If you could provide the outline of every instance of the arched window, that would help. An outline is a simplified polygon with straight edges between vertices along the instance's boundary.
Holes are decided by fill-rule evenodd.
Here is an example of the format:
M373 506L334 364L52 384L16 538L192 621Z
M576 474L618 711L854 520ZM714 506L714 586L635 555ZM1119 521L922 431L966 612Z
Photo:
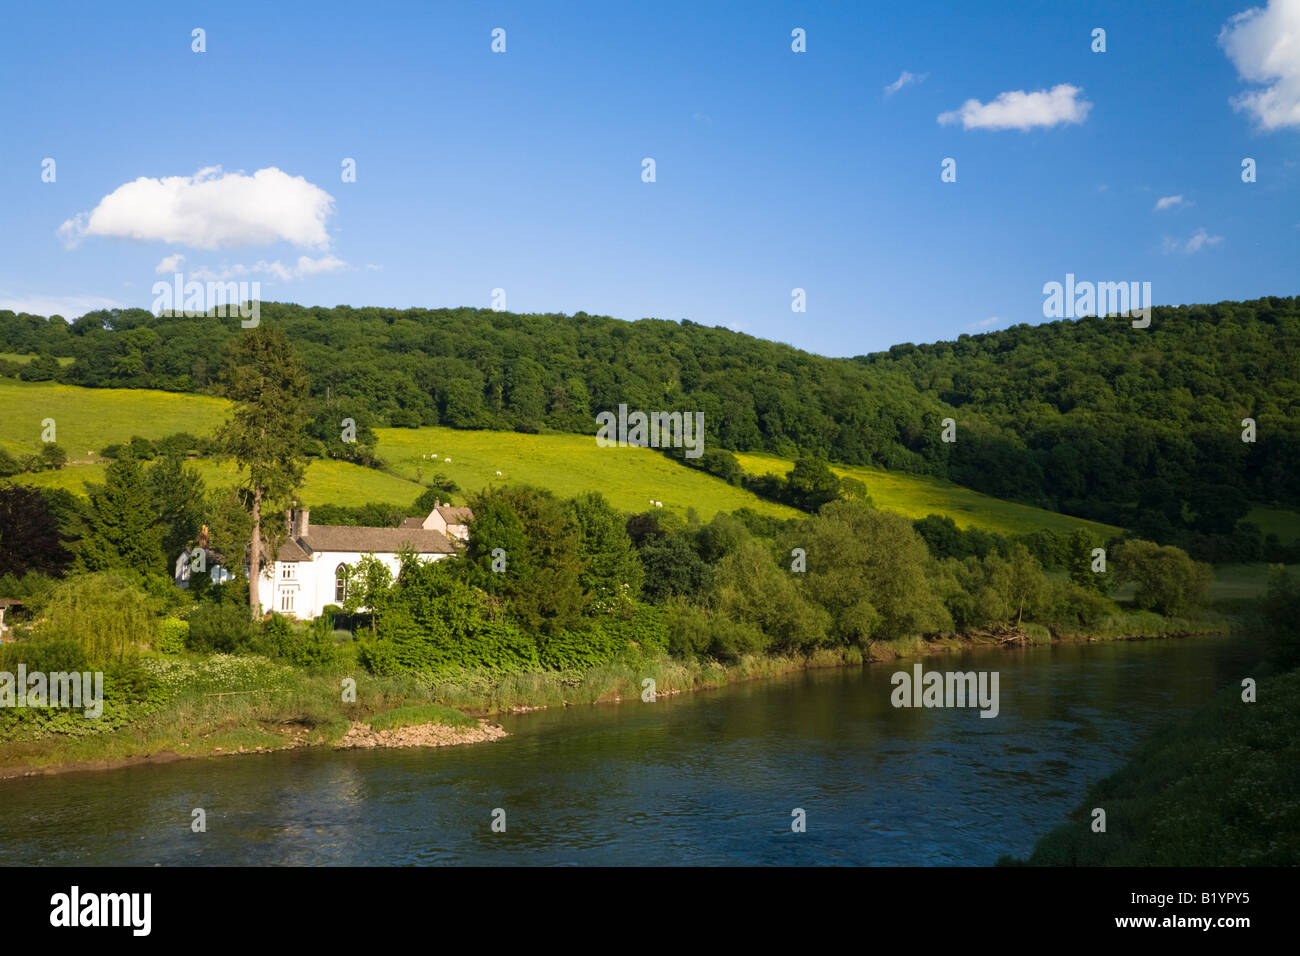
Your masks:
M337 566L335 576L335 603L341 605L345 602L346 595L347 578L350 570L347 564L342 563Z

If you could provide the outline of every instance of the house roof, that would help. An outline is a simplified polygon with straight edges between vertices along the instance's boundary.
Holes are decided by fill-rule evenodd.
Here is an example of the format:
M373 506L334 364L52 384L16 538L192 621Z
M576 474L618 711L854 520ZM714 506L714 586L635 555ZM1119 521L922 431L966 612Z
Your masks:
M290 536L281 546L277 555L277 560L290 562L311 560L311 554L318 552L395 553L407 547L419 554L456 554L456 548L442 532L406 527L394 528L310 525L306 536Z
M448 524L465 524L473 518L473 511L467 507L454 507L446 505L433 508L443 519ZM420 529L427 517L405 517L399 527L405 529Z

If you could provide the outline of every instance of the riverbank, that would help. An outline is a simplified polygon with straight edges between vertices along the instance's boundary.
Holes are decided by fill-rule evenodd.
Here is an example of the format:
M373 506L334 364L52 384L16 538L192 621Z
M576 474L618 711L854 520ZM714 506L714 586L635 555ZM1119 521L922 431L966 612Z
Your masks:
M1142 745L1124 767L1090 787L1082 803L1068 815L1070 820L1039 839L1027 861L1003 859L1001 865L1068 866L1294 866L1300 859L1300 689L1300 669L1259 679L1250 702L1242 686L1228 686L1212 702L1187 719L1167 728ZM1093 831L1094 810L1105 810L1105 832Z
M997 632L871 642L867 648L819 649L806 656L748 656L734 662L684 661L667 657L633 658L575 673L545 672L514 674L459 672L426 682L414 677L373 677L350 660L322 669L300 669L263 658L190 655L182 659L144 658L140 663L161 691L137 714L122 714L123 726L73 735L50 733L0 742L0 780L34 774L145 765L192 757L258 753L301 747L376 747L441 746L488 742L505 734L485 720L493 715L542 709L663 697L811 669L853 666L959 652L967 648L1205 635L1230 632L1236 621L1217 613L1177 621L1144 614L1125 614L1090 633L1055 633L1033 624ZM346 700L348 681L355 682L351 700Z

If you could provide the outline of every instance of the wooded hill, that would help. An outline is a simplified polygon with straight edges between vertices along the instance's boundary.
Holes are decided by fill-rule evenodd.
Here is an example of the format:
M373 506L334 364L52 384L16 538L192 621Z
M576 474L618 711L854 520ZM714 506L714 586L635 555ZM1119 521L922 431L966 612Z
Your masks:
M437 424L457 427L595 433L595 412L627 404L631 409L704 411L708 447L794 455L801 450L842 462L945 477L979 491L1142 530L1158 537L1171 528L1227 534L1253 501L1289 507L1300 503L1300 299L1271 297L1247 302L1154 308L1150 328L1135 329L1121 317L1023 325L930 345L900 344L881 354L831 359L717 327L650 319L629 322L589 315L526 315L471 309L312 308L263 302L260 322L288 333L311 378L313 395L331 402L321 420L350 415L367 426ZM41 356L5 372L30 380L222 394L217 375L228 339L239 333L239 318L156 317L144 310L102 310L73 321L0 311L0 351ZM1257 422L1257 442L1242 442L1242 418ZM956 420L956 442L942 442L943 418Z

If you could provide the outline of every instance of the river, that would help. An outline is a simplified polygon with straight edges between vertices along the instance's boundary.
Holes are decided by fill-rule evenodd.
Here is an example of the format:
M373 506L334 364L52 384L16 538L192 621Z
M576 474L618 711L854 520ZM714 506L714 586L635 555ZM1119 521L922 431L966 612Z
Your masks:
M331 864L641 865L722 864L988 865L1004 854L1023 856L1083 798L1087 785L1113 771L1152 730L1208 701L1217 689L1251 675L1259 648L1243 638L1194 638L978 651L924 659L925 670L998 671L1000 714L982 719L977 709L894 709L890 675L914 662L808 672L659 700L542 711L499 719L511 736L497 742L429 750L290 751L0 781L0 865L308 865ZM206 812L206 833L190 829L195 807ZM792 832L795 808L804 810L806 832ZM491 828L497 810L504 811L505 832Z

